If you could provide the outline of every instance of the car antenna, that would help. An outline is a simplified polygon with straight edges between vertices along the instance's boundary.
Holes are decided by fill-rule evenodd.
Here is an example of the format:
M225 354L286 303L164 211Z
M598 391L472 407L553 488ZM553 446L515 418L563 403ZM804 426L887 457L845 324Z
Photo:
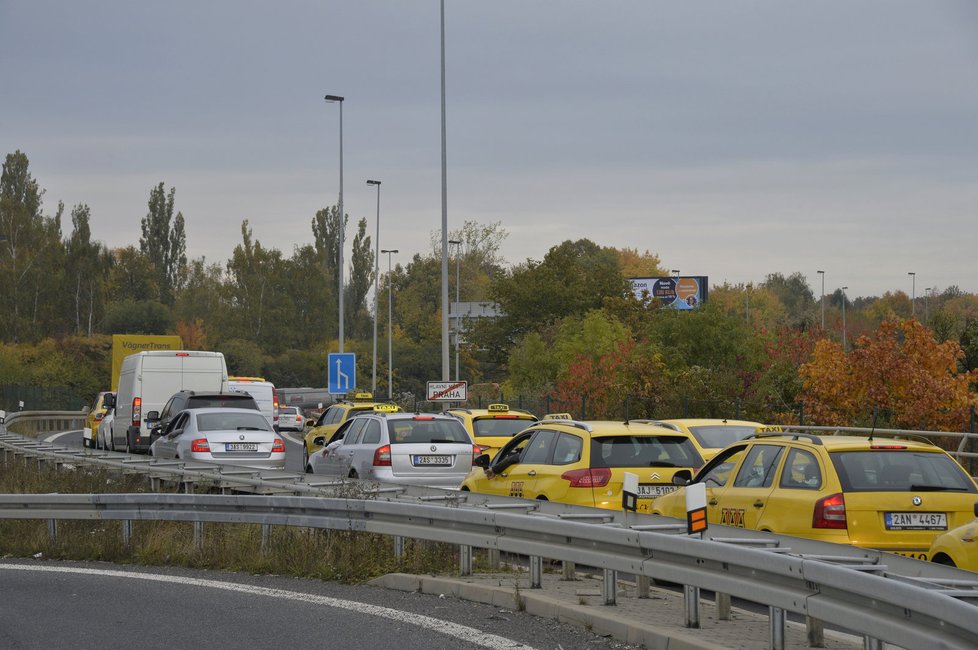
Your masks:
M874 406L872 427L869 435L868 442L871 443L873 442L873 436L877 422L879 411L878 405Z

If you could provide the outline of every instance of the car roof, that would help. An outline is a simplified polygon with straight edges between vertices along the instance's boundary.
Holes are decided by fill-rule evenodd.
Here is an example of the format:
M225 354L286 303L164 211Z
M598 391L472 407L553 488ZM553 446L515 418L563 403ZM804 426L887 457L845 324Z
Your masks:
M255 414L264 419L264 417L261 412L254 409L219 407L203 407L199 408L191 408L185 409L180 412L187 412L193 414L208 414L215 413L225 415L229 413L241 413L250 415Z
M688 439L688 434L645 422L633 422L598 420L580 420L552 419L539 421L530 426L528 430L555 426L575 429L574 433L593 437L619 435L655 435Z
M911 451L936 452L945 451L931 442L921 437L912 438L877 434L872 439L868 436L838 435L826 435L790 433L771 433L755 435L744 440L753 442L760 441L801 442L814 446L823 446L828 452L841 451L858 451L869 450L906 449Z
M672 419L657 419L657 421L687 426L695 426L724 425L747 426L761 427L766 425L759 422L731 419L709 418L676 418Z

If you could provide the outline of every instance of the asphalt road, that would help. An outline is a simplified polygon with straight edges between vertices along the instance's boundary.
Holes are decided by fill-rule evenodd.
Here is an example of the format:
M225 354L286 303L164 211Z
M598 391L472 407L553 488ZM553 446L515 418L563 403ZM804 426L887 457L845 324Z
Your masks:
M578 649L629 648L625 644L591 634L579 628L488 605L430 595L277 576L257 576L173 568L149 568L97 563L0 560L0 647L14 649L71 647L80 649L233 648L377 648L396 646L398 650L455 650L461 648L547 648Z

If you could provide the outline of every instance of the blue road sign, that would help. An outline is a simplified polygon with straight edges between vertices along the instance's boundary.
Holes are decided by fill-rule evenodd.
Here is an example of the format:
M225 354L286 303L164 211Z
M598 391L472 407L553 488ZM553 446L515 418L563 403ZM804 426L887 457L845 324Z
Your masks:
M328 353L328 389L330 394L343 394L356 389L356 372L355 353Z

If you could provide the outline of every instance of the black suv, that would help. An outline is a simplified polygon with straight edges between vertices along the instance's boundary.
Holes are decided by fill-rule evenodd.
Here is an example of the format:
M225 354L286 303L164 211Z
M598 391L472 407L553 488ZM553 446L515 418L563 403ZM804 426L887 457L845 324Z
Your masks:
M259 410L257 403L253 397L247 393L237 392L227 393L184 390L173 395L164 406L162 412L150 411L147 415L147 420L151 423L153 434L157 435L164 430L173 418L180 412L187 409L216 407L221 408L241 408Z

